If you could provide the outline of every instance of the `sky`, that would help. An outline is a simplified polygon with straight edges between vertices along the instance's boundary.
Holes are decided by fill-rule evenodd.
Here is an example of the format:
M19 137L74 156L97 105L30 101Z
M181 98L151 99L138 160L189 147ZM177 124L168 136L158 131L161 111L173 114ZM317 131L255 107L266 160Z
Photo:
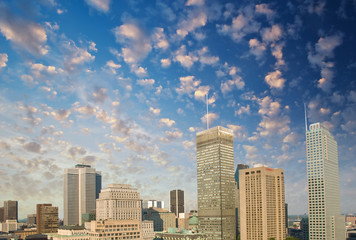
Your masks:
M206 129L206 95L208 95L210 127L221 125L234 131L234 162L248 165L263 164L273 168L282 168L285 172L285 192L290 214L307 214L307 202L304 103L306 107L308 124L318 122L328 127L338 143L341 205L342 214L356 212L355 198L356 164L356 0L329 1L321 0L267 1L143 0L23 1L0 1L0 201L19 200L19 219L35 212L36 203L51 203L59 208L59 215L63 218L63 173L65 168L72 168L78 163L90 164L102 173L103 186L112 183L125 183L137 188L142 199L163 200L168 208L170 190L181 189L185 191L186 211L197 208L196 157L196 133Z

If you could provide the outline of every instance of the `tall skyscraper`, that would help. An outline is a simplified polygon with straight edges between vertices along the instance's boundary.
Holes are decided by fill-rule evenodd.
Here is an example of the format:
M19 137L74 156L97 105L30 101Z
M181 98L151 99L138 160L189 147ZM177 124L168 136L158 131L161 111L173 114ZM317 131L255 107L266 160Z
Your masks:
M207 235L208 240L214 240L227 239L231 240L236 238L235 209L235 196L234 163L233 140L233 134L232 130L219 126L197 133L197 180L198 196L199 230L203 233Z
M236 218L235 216L236 222L236 235L239 236L240 234L240 212L239 187L239 170L246 169L250 168L249 167L248 165L242 164L238 164L235 173L234 178L235 176L235 212Z
M4 201L4 223L7 220L14 220L18 221L18 201L14 201L8 200L9 201Z
M280 240L285 240L286 236L285 215L285 202L284 179L284 173L282 169L273 169L265 167L255 167L257 168L244 169L239 171L240 201L240 227L241 239L248 240L267 240L271 239Z
M180 213L184 213L184 191L179 189L175 190L170 191L170 211L174 213L175 213L176 217L180 217L179 216Z
M89 165L78 164L72 169L65 169L64 174L64 225L82 225L82 214L89 213L96 210L96 199L99 195L101 187L101 173L97 171Z
M36 215L36 219L37 223L36 226L37 230L37 234L50 233L56 233L58 230L58 207L53 207L52 204L37 204L36 208L37 210Z
M137 190L131 187L131 185L125 184L109 184L107 188L101 190L99 197L96 201L96 220L105 220L109 219L118 220L123 220L132 219L142 221L142 214L141 201L140 196Z
M338 162L338 156L337 143L328 129L318 122L310 125L309 130L306 128L306 142L307 164L308 194L309 228L309 240L316 240L323 239L328 240L338 240L344 238L344 220L340 213L339 173Z
M0 223L3 222L4 222L4 207L0 207Z

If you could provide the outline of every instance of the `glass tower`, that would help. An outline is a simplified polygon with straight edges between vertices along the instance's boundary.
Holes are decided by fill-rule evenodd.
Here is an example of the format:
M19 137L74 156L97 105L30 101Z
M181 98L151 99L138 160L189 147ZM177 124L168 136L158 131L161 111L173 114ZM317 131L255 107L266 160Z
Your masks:
M339 173L338 164L338 158L337 143L328 129L319 123L310 124L309 131L307 128L306 135L307 171L308 187L308 200L309 222L309 240L337 240L345 238L344 235L344 221L340 213Z
M231 240L236 239L235 212L235 193L234 164L233 141L233 134L232 130L219 126L197 133L197 179L198 195L199 231L207 235L207 240L223 240L221 239Z

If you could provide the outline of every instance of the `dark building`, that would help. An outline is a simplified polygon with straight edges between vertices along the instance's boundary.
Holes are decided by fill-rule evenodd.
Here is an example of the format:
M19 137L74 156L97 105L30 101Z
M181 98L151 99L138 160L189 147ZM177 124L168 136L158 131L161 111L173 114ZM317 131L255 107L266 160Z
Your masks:
M236 235L238 236L240 235L239 222L239 170L246 169L250 168L249 167L248 165L242 164L238 164L234 175L236 184L236 192L237 190L236 197L235 208L236 226Z
M302 231L303 234L301 235L303 236L302 240L309 240L309 225L308 218L302 218L301 222L300 223L300 227Z
M54 233L58 231L58 207L53 207L52 204L37 204L37 212L36 216L37 226L37 234L48 233Z
M3 222L4 222L4 207L0 207L0 223Z
M288 225L289 227L288 220L288 205L289 204L285 203L285 224L287 232L286 230L287 233L288 231Z
M236 169L234 177L235 177L235 181L237 182L237 187L239 190L239 184L238 186L239 180L239 170L246 169L250 168L249 167L248 165L242 164L238 164L237 167L237 169Z
M184 192L185 191L177 189L179 190L174 190L170 191L170 211L174 213L176 217L179 217L179 213L184 213Z
M18 201L14 201L8 200L10 201L4 201L4 223L7 220L14 220L18 221Z
M47 240L47 235L39 234L33 234L35 235L30 235L25 238L25 240Z

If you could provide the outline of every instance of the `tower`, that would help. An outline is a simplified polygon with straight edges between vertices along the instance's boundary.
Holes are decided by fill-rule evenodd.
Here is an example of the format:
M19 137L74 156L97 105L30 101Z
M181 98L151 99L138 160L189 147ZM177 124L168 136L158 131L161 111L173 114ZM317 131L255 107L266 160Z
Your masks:
M219 126L197 133L197 182L198 196L199 230L206 235L208 240L236 239L235 213L234 168L233 135L232 130Z
M58 207L53 207L52 204L37 204L36 209L37 230L37 234L50 233L56 233L58 229Z
M89 213L96 210L96 199L100 192L101 186L101 173L97 171L89 165L78 164L72 169L65 169L64 174L64 225L82 225L82 214Z
M18 221L18 201L14 201L8 200L9 201L4 201L4 223L7 220L14 220Z
M329 240L336 240L344 238L344 220L340 214L339 172L338 165L338 156L337 143L328 129L318 122L310 125L309 130L306 128L306 142L307 164L308 194L309 229L309 239L312 240L322 239Z
M170 211L174 213L175 213L176 218L177 216L178 218L180 213L184 213L184 191L179 189L175 190L170 191Z
M259 167L255 168L245 169L239 171L240 201L240 225L241 239L252 240L270 240L268 239L283 240L286 238L285 211L284 173L282 169L273 169L265 167Z

